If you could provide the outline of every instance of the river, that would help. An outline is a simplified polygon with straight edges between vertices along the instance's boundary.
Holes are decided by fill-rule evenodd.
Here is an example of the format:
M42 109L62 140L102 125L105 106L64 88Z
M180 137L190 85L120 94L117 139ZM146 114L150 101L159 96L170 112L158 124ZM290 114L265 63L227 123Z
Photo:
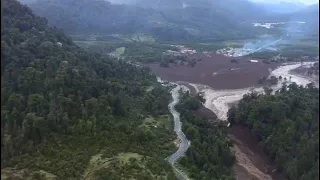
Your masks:
M277 180L279 179L284 180L283 175L273 172L274 165L268 159L267 155L257 148L259 142L253 143L255 137L251 137L249 130L244 130L240 127L232 127L229 136L234 142L234 146L232 149L236 157L237 162L234 167L235 175L237 180L250 179ZM202 92L206 101L204 106L214 112L217 116L219 120L227 121L227 113L231 103L234 103L242 99L243 95L253 90L259 93L265 93L262 87L253 87L241 89L215 90L205 85L191 84L197 92ZM304 86L312 82L309 78L297 75L291 72L292 70L301 66L301 63L293 63L289 64L284 64L271 72L269 75L277 77L282 76L282 80L276 85L271 87L274 92L282 87L282 83L286 82L288 84L295 82L296 84ZM315 62L307 62L303 64L312 64ZM315 86L319 87L319 81Z
M220 120L227 121L227 113L229 109L229 105L238 101L242 99L243 95L248 93L253 90L259 93L263 93L264 91L262 87L252 87L240 89L215 90L206 85L194 84L189 84L196 89L197 92L202 92L206 101L204 106L214 112ZM299 85L303 85L304 86L312 82L310 79L298 75L290 74L291 70L295 69L301 66L301 63L294 63L290 64L286 64L279 67L274 70L269 75L277 77L282 76L282 80L276 85L271 87L274 91L278 90L282 87L282 83L286 82L288 84L294 82ZM316 62L306 62L303 64L313 64ZM283 79L287 79L286 81ZM318 86L318 84L315 85Z
M259 93L263 93L264 91L262 87L253 87L241 89L225 90L215 90L206 85L194 84L188 83L198 92L202 92L206 101L204 106L212 111L217 115L218 119L223 121L227 121L227 113L229 109L229 105L242 99L243 95L253 90ZM179 142L179 148L177 151L167 158L168 161L172 166L176 175L180 179L188 179L188 177L180 170L176 168L175 164L179 158L183 156L190 146L190 142L182 131L181 128L180 114L176 111L175 107L179 102L179 91L181 88L184 92L186 91L190 91L186 86L173 83L169 83L177 85L171 92L173 100L168 106L170 112L173 116L174 122L174 130L178 136ZM273 76L277 77L281 76L282 80L276 85L271 87L274 91L278 90L282 87L282 83L286 82L288 84L294 82L299 85L303 85L304 86L312 82L310 79L297 75L291 73L292 70L297 68L301 66L301 63L293 63L289 64L284 64L271 72L269 76ZM272 179L270 175L264 173L258 170L242 152L239 147L235 144L235 152L238 163L236 163L247 170L250 174L259 179ZM239 164L239 158L247 158L244 164L241 160ZM316 63L314 62L305 62L304 65L308 64L309 65ZM164 85L163 81L158 77L158 81ZM319 87L319 83L315 85ZM250 166L248 168L248 161Z

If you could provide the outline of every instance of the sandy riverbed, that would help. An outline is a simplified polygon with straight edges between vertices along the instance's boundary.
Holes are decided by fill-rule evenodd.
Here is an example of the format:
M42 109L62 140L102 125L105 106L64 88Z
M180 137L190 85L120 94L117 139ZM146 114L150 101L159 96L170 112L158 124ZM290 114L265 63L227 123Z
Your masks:
M262 87L252 87L240 89L234 89L216 90L206 85L194 84L190 83L190 85L194 87L197 92L203 92L204 96L206 100L205 107L213 111L217 115L218 119L223 120L227 120L227 113L229 108L229 104L233 103L242 99L243 95L253 90L259 93L263 93L264 91ZM282 80L276 85L271 88L275 91L281 88L283 81L288 83L294 82L300 85L304 86L312 82L308 79L294 74L290 74L291 70L296 69L302 65L299 63L293 63L295 64L283 65L277 68L270 73L270 77L272 75L277 77L282 76ZM311 64L315 62L307 62L304 64ZM287 81L284 80L286 77Z
M283 180L286 178L283 174L274 172L275 167L273 163L264 152L261 151L258 147L258 141L251 135L250 130L239 126L234 126L229 129L229 137L234 141L234 146L232 149L236 157L237 161L236 165L234 166L235 176L237 180L254 180L258 179L269 180ZM229 108L229 104L239 101L243 96L245 94L253 90L259 93L263 93L263 88L259 87L250 87L239 89L227 89L223 90L215 89L207 85L196 84L184 82L180 83L187 86L193 94L200 92L203 92L206 102L204 105L206 110L210 110L221 120L227 120L227 113ZM272 87L274 91L280 89L286 77L288 83L293 82L304 86L312 82L309 79L290 72L302 65L299 63L292 63L283 65L271 71L270 76L272 75L277 77L282 76L283 81ZM315 62L308 62L304 64L312 64ZM199 113L207 116L208 113L203 113ZM180 79L180 81L184 81L184 79Z

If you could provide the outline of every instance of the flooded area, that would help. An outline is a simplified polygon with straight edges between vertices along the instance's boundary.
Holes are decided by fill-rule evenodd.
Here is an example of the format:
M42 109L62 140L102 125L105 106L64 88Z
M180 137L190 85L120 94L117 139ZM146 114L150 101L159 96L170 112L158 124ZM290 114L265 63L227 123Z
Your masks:
M234 146L231 149L235 154L237 162L234 167L235 176L237 180L279 180L286 180L285 175L275 171L275 166L272 160L260 149L258 140L253 136L248 128L237 125L233 125L228 130L228 134L232 141ZM191 94L195 94L201 92L206 100L203 108L196 113L209 119L210 120L218 120L227 121L227 113L229 109L229 105L238 101L243 97L243 95L251 91L255 91L259 93L264 93L263 87L252 86L248 86L244 88L223 89L216 89L208 84L197 84L186 80L182 78L175 81L177 83L190 90ZM278 84L270 87L275 91L280 89L283 83L289 84L293 82L304 86L312 82L311 80L306 77L292 73L292 70L299 68L302 64L300 63L292 63L279 66L268 73L268 76L282 77ZM313 65L315 62L306 62L302 65ZM224 83L233 83L233 81L229 82ZM208 111L214 112L209 114Z
M259 80L263 77L267 77L273 69L279 66L279 64L266 64L261 61L263 60L258 60L258 62L252 62L248 59L243 57L234 58L220 55L213 52L211 53L200 53L188 55L188 58L193 59L201 59L201 61L197 61L195 66L193 67L186 65L180 65L170 64L168 68L166 67L162 67L158 64L146 64L155 74L165 80L172 82L182 81L191 83L196 84L201 84L206 85L217 90L232 89L239 89L254 86L259 84Z

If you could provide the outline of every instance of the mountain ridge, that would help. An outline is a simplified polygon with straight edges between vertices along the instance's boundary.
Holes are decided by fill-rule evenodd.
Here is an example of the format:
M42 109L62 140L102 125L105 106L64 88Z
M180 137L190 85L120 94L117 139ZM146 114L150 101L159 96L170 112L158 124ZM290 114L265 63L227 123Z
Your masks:
M171 180L175 180L172 168L164 159L174 151L175 147L173 142L175 138L168 114L168 104L171 98L169 90L157 82L156 78L148 69L139 67L85 50L75 45L71 38L58 28L48 26L47 20L32 13L31 9L14 0L2 0L3 16L3 23L1 35L2 83L1 125L1 179L46 179L47 175L54 179L156 179L167 178ZM155 129L153 123L159 126Z
M252 27L244 25L240 23L248 18L253 18L252 13L261 14L258 10L252 11L251 3L243 0L246 4L233 0L214 2L210 2L210 7L205 3L209 1L197 2L195 6L191 6L181 7L181 1L174 1L176 6L172 6L168 7L169 3L172 5L172 1L159 1L161 6L153 6L155 1L139 1L141 5L137 4L133 5L123 4L112 4L103 0L88 4L85 0L75 2L71 0L61 1L56 0L52 1L39 1L28 4L38 15L46 17L51 24L70 32L90 32L119 33L144 33L152 35L159 39L168 40L177 39L175 40L187 39L192 40L199 39L199 35L209 37L228 37L252 36ZM240 11L235 8L229 7L229 3L236 3L244 9Z

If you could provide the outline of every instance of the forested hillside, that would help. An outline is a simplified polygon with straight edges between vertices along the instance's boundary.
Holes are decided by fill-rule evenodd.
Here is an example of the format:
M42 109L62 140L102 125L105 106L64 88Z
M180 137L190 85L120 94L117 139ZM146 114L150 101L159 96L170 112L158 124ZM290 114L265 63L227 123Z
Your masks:
M69 33L97 33L120 34L130 34L143 33L154 37L158 40L165 41L194 41L209 38L213 39L218 38L222 39L252 37L253 27L247 27L242 23L244 19L254 17L249 14L253 11L249 2L243 0L247 5L240 4L248 11L240 11L236 8L230 8L229 3L225 3L222 0L216 3L209 5L201 5L204 1L199 2L197 6L190 6L183 8L181 2L177 0L173 1L159 1L158 3L154 1L142 1L138 2L134 5L122 4L112 4L103 0L40 0L33 3L28 4L35 12L35 13L48 19L49 23L65 30ZM236 2L239 0L228 0Z
M319 95L319 89L310 84L306 88L293 84L288 85L284 85L281 90L277 92L273 95L269 94L265 95L258 95L254 93L245 95L236 107L231 108L228 113L228 118L231 123L241 124L249 127L254 135L260 139L260 145L275 161L277 166L277 170L285 172L290 180L304 180L319 179Z
M194 113L199 108L204 100L200 95L192 96L188 93L186 93L181 97L181 101L178 105L177 108L180 114L183 125L183 130L190 141L191 139L191 145L187 152L185 157L183 157L179 160L179 164L186 170L191 178L209 180L213 179L228 180L233 180L234 178L232 170L232 166L235 162L235 156L231 153L230 148L232 145L230 140L227 136L227 126L222 122L215 122L199 116Z
M175 179L171 167L163 160L176 149L172 142L175 137L167 107L171 97L166 88L162 87L148 69L140 68L96 54L87 52L76 46L68 36L58 29L49 27L46 20L34 15L28 7L22 5L15 0L3 0L3 22L1 38L2 77L4 81L1 96L2 101L1 110L1 179L41 179L47 177L62 179Z

